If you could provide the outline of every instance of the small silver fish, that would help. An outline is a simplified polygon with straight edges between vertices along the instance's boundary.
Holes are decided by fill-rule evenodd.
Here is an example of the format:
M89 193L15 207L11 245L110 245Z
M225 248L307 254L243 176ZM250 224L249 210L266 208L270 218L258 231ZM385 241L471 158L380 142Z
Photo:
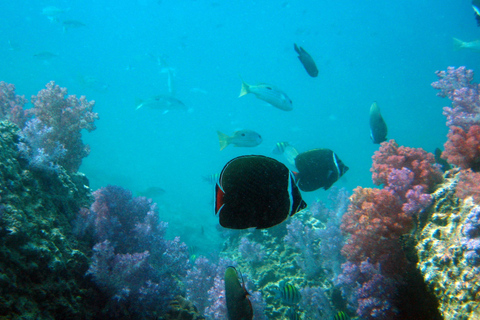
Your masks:
M83 22L76 20L66 20L62 21L62 23L64 32L68 31L70 29L78 28L82 27L86 27L86 26Z
M150 199L152 198L156 198L163 195L166 191L162 188L153 186L154 187L149 187L146 189L141 191L137 191L137 196L140 196L145 197Z
M9 39L8 42L8 49L11 51L19 51L21 50L21 46L17 43L16 42Z
M41 52L34 54L34 57L39 60L47 61L52 59L58 56L58 55L48 51L45 51Z
M98 92L103 93L107 92L109 85L108 84L103 82L96 77L95 76L83 75L78 75L77 79L81 86L92 89L93 90Z
M459 39L455 38L453 38L454 49L456 50L467 49L474 51L480 51L480 40L476 40L469 42L463 41Z
M240 130L235 132L234 132L233 136L229 136L219 131L217 131L218 136L220 145L220 150L222 150L228 146L228 145L232 144L236 147L255 147L262 143L262 137L257 132L250 130Z
M268 84L250 85L242 80L242 84L241 91L239 97L241 97L247 94L252 93L259 99L260 99L279 109L286 111L290 111L293 110L292 102L290 98L283 91L276 87Z
M55 6L47 6L42 9L42 15L44 15L50 18L53 17L57 16L64 13L70 9L62 9Z
M138 110L143 107L149 108L157 110L163 110L164 114L172 110L185 110L187 109L184 103L176 98L172 96L168 95L159 95L145 101L138 101L136 109Z

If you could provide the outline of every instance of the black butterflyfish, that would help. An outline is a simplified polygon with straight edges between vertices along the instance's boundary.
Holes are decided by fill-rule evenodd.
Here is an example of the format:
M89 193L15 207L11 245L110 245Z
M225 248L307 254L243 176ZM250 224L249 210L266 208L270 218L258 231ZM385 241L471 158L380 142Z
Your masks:
M228 162L223 169L215 188L215 213L219 215L220 225L226 228L237 229L257 228L261 229L275 226L306 207L305 203L302 198L293 173L282 163L272 158L258 155L248 155L235 158Z
M303 191L314 191L320 188L328 189L342 176L346 173L349 169L331 149L314 149L309 151L301 153L295 158L295 165L298 171L296 176L298 183L298 187Z

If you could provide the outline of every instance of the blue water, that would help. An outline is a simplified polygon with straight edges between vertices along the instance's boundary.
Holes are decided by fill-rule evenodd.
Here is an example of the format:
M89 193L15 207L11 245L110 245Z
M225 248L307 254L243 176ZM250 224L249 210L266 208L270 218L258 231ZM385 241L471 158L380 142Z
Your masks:
M466 50L453 51L452 36L469 42L480 38L469 0L342 1L203 1L152 1L88 1L3 1L0 5L0 80L16 84L17 93L30 97L52 80L69 90L69 94L84 95L97 102L94 109L100 115L95 132L83 134L83 140L91 146L91 155L84 159L81 169L89 177L92 189L115 183L136 192L151 186L163 187L167 193L155 199L161 207L162 219L170 222L170 231L188 243L199 242L205 246L215 243L217 220L213 213L213 188L201 178L219 172L227 161L238 155L259 154L275 156L270 152L277 141L289 141L300 151L321 147L333 149L351 170L335 185L352 189L357 186L372 186L370 171L371 156L378 147L369 138L368 111L372 102L377 100L389 129L388 138L393 138L401 145L423 148L431 152L445 143L447 130L441 110L449 101L437 97L429 84L436 80L435 71L462 65L478 71L480 53ZM157 63L157 57L162 57L175 72L176 96L188 106L189 112L173 111L166 114L150 109L135 110L135 101L168 92L168 77ZM271 83L283 89L293 101L294 111L286 112L269 106L252 95L238 98L241 84L240 76L248 83ZM220 153L216 130L230 134L237 129L252 129L263 135L263 144L252 149L228 147ZM317 78L309 77L298 60L293 49L294 42L305 48L314 58L320 71ZM64 31L60 23L51 21L41 12L48 5L67 10L57 16L59 21L70 19L81 21L87 26ZM38 60L33 55L47 50L59 56L46 61ZM320 190L304 195L308 203L327 194ZM96 79L96 85L87 85L80 80L88 77Z

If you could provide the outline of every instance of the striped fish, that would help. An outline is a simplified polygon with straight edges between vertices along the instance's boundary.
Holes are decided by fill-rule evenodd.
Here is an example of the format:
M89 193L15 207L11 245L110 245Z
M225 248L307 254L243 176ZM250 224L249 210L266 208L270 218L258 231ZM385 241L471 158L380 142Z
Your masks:
M300 292L297 287L291 284L287 284L283 285L279 290L277 296L281 298L284 304L289 305L295 305L299 303L302 297Z
M286 313L287 319L290 320L300 320L301 318L300 314L293 308L289 308Z
M334 317L334 320L346 320L350 319L348 315L344 312L343 311L339 311Z
M207 175L209 176L204 176L202 177L203 181L204 181L212 185L214 185L219 181L220 173L214 173L216 174Z
M271 151L275 154L282 154L284 153L286 148L289 146L289 142L278 142L277 144L276 142L274 149Z

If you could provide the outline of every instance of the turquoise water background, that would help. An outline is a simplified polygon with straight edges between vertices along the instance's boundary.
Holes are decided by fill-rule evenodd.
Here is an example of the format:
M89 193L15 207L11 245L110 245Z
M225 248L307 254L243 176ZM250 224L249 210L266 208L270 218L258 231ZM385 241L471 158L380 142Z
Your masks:
M271 152L276 142L289 140L300 152L315 148L331 148L351 170L334 185L351 190L357 186L372 187L370 170L372 153L379 148L369 138L368 110L372 102L377 100L389 129L388 138L393 138L401 145L423 148L431 152L445 143L447 130L441 108L450 102L438 97L429 84L436 80L435 71L462 65L478 71L480 53L467 50L454 51L452 37L470 41L480 39L480 29L476 24L470 0L421 1L203 1L153 1L3 1L0 5L0 80L16 84L16 93L30 98L52 80L69 90L69 94L86 95L87 99L96 101L94 111L98 112L97 131L83 134L83 140L91 146L91 154L84 160L80 171L87 173L93 190L112 183L137 192L154 185L166 189L165 194L154 199L159 205L162 220L169 221L171 235L180 235L187 244L206 248L217 243L217 219L213 214L213 187L202 179L220 171L225 163L234 157L245 154L262 154L286 161ZM176 97L188 105L189 111L172 111L166 114L150 109L135 110L135 101L168 92L168 75L157 62L160 56L175 72ZM247 83L270 83L282 88L293 101L294 110L289 113L272 107L250 95L238 99L241 85L240 75ZM231 146L220 152L216 130L230 134L239 129L253 129L262 135L263 143L255 148L235 148ZM317 78L308 77L293 49L293 42L303 47L314 57L320 71ZM53 23L41 11L50 5L64 10ZM81 21L85 26L64 31L60 21L69 19ZM325 198L327 192L319 190L303 195L308 204L316 198ZM34 55L45 50L58 56L46 61L36 59ZM95 79L96 83L85 83L86 78Z

